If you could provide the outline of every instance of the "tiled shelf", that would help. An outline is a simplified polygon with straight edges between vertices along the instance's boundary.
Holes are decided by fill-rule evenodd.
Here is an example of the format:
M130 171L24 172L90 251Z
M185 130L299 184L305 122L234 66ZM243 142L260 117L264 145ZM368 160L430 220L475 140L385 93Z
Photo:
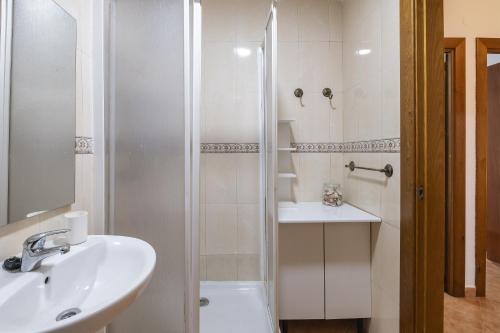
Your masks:
M292 152L290 151L295 151L298 149L295 147L284 147L282 148L278 148L278 151L283 151L287 152L285 151Z

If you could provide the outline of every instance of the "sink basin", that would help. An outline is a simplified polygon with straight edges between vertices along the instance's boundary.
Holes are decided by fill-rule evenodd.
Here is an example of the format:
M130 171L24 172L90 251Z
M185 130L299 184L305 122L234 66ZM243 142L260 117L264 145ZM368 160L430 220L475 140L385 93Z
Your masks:
M154 249L147 243L139 239L117 236L89 236L88 241L80 245L72 246L69 253L62 255L57 254L44 260L41 267L33 272L21 273L10 273L0 268L0 331L13 333L60 332L82 333L95 332L111 322L113 318L129 306L147 286L155 266L156 256Z

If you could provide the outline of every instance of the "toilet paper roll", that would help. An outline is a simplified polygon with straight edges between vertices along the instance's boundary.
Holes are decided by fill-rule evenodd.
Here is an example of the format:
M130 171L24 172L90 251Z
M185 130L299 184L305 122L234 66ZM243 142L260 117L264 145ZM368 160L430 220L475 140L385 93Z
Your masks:
M80 244L87 241L88 233L88 211L73 211L65 214L64 216L67 220L69 232L66 234L67 242L71 245L75 245Z

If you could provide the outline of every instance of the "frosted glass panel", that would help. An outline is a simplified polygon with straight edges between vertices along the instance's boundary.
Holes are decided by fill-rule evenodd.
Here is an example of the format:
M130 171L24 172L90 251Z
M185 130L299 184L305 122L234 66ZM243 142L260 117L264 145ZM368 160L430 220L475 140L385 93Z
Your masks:
M184 332L185 253L184 178L184 103L183 0L118 0L112 2L110 75L111 115L111 231L115 234L137 237L149 242L157 252L157 264L151 283L140 298L110 325L109 332L114 333L158 332Z

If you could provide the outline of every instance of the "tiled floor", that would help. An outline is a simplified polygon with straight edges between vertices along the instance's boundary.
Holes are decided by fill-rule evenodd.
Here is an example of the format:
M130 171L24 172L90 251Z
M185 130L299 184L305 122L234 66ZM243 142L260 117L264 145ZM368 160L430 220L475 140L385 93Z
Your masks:
M486 278L487 294L487 298L466 297L468 298L455 298L445 294L444 325L444 333L496 333L500 332L500 265L488 261Z
M200 308L200 333L271 333L271 329L265 301L264 287L262 282L202 282L201 285L200 295L209 299L209 305Z

